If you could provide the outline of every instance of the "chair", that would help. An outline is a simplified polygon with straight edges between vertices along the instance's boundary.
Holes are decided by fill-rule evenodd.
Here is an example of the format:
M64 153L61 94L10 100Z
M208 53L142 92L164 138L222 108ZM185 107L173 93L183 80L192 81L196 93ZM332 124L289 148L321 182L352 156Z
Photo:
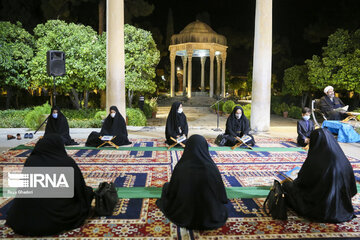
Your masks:
M320 99L315 99L311 101L311 108L312 116L316 126L318 127L322 126L318 123L318 119L324 120L328 120L327 119L325 115L320 109Z

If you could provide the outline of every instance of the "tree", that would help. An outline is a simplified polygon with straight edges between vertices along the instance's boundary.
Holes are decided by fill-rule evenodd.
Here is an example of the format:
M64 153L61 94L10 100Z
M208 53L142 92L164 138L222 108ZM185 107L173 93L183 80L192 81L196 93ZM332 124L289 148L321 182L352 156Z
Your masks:
M323 47L322 57L314 55L311 59L305 61L309 70L308 74L311 84L315 87L322 90L325 86L330 85L334 86L338 91L353 91L359 98L360 88L360 43L360 29L352 33L346 30L340 29L328 37L327 46Z
M147 92L152 93L156 90L156 85L154 81L155 75L155 69L158 63L160 58L160 54L159 50L158 50L150 32L127 24L125 24L125 28L124 32L125 38L125 72L126 88L128 91L128 97L130 108L134 92L139 92L143 93Z
M14 89L27 89L29 85L28 78L26 74L27 64L28 62L33 56L34 39L32 35L22 28L20 21L13 25L9 22L0 22L0 80L1 78L0 87L7 88L7 97L6 108L10 108L10 100Z
M286 94L290 94L294 96L302 96L301 107L305 107L310 91L313 87L308 79L308 78L307 74L308 70L306 65L295 65L295 66L288 68L284 71L283 86L283 93Z
M66 75L62 77L56 77L56 90L65 94L69 93L70 98L75 108L78 109L81 107L78 92L84 93L85 98L84 103L86 108L86 97L89 90L100 89L104 89L106 85L106 54L105 35L99 36L92 28L79 24L70 23L68 24L60 20L50 20L43 24L39 24L34 30L34 34L36 38L36 56L30 61L31 86L34 88L43 87L52 92L53 79L46 74L46 52L49 50L59 50L65 52L66 60Z

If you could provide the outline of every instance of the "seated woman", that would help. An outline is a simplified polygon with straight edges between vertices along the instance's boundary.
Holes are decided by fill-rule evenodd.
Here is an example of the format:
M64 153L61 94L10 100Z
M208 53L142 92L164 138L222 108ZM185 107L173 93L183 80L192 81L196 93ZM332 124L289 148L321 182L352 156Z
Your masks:
M69 127L67 119L61 112L59 107L55 106L56 107L52 107L50 115L48 116L48 120L46 126L44 135L55 133L60 135L65 145L77 145L79 144L72 139L71 138L69 134Z
M111 141L118 146L131 144L131 143L128 139L128 133L126 128L126 124L124 119L115 105L110 107L110 112L106 119L105 119L100 132L101 133L93 131L89 136L87 140L85 145L88 146L97 147L103 143L100 137L105 135L116 136L116 137Z
M93 191L91 187L86 186L83 176L79 168L73 159L66 154L63 142L60 136L56 134L47 134L37 142L31 154L25 162L24 167L73 167L74 171L74 198L15 198L7 214L6 224L13 229L15 233L27 236L45 236L58 234L64 231L73 229L82 225L89 216L91 208L91 202L93 198Z
M225 133L227 140L228 141L224 144L227 146L234 146L237 142L236 137L240 137L240 138L246 135L250 136L252 140L251 140L245 143L250 146L254 146L255 145L255 141L253 136L249 134L250 129L250 125L249 121L245 115L243 110L240 106L236 106L228 118L226 124L226 128Z
M208 144L204 137L197 135L192 135L188 140L182 156L173 171L170 182L164 184L161 197L156 203L160 209L168 219L177 225L189 229L199 230L216 229L224 225L228 217L227 209L225 205L228 201L224 185L219 171L216 165L213 161L209 153Z
M166 142L169 146L175 143L171 138L177 139L179 137L183 135L187 137L188 133L188 126L186 117L184 113L183 114L183 110L181 102L174 102L168 115L167 119L165 132L166 138ZM186 143L186 139L185 141L182 143Z
M310 138L310 142L308 155L295 180L284 182L283 187L287 195L287 204L301 216L314 221L323 222L330 222L335 223L348 221L355 217L351 199L357 192L356 184L352 166L334 137L327 129L320 128L312 132Z

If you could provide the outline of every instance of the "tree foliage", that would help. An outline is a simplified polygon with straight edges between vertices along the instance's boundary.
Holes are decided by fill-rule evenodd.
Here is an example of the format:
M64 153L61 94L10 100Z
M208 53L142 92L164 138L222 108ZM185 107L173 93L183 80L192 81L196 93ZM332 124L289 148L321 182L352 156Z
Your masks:
M283 93L288 94L290 94L296 96L301 96L304 92L308 92L311 88L311 85L309 79L308 81L307 72L307 66L305 65L295 65L292 67L288 68L284 71L283 86Z
M360 93L360 29L352 33L346 30L338 29L336 32L329 36L326 47L323 47L322 57L314 55L310 60L305 61L309 70L308 74L311 84L318 89L323 89L326 85L331 85L340 90L352 91Z
M125 60L126 76L126 88L131 91L142 92L142 93L147 92L153 93L156 89L156 85L153 80L155 77L155 68L159 62L160 57L160 53L158 50L150 32L127 24L125 24Z
M0 22L0 80L1 78L0 87L16 87L25 89L28 87L29 83L26 73L28 62L33 56L33 52L34 40L32 35L22 28L22 26L20 22L13 24L9 22Z

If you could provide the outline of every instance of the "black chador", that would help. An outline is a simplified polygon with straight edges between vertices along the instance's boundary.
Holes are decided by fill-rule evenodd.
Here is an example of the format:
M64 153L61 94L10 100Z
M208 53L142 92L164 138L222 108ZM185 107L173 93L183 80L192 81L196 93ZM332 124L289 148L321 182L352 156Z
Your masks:
M59 134L61 137L65 145L77 145L79 144L72 139L71 138L69 134L69 127L67 119L60 110L60 108L56 106L51 109L51 112L49 116L48 115L48 120L46 126L44 135L50 134L52 133ZM54 110L57 110L57 113L53 114Z
M197 135L192 135L188 140L182 156L173 171L170 182L164 184L161 197L156 203L167 218L178 226L198 230L215 229L224 225L228 217L227 209L225 205L228 201L224 185L219 171L216 165L210 156L208 148L208 144L204 137Z
M174 143L174 141L169 137L173 137L175 139L180 136L184 134L187 138L188 132L188 127L187 120L185 115L182 111L182 106L181 102L174 102L168 115L166 123L165 136L166 134L166 143L170 145Z
M37 142L31 154L27 159L24 165L26 167L72 167L74 170L74 198L16 198L12 201L12 205L7 213L6 225L11 227L15 233L27 236L45 236L58 234L64 231L73 229L82 225L89 216L91 208L91 201L93 197L93 191L91 187L86 186L83 176L79 168L73 159L67 155L61 137L56 134L47 134Z
M336 223L350 220L355 217L351 199L357 192L356 184L353 169L349 161L336 140L330 132L326 129L317 129L312 132L310 138L310 142L308 155L298 174L298 177L292 182L288 181L283 184L284 189L287 193L287 202L289 206L297 212L300 216L308 218L311 220L321 222L331 222Z
M105 119L100 132L101 133L93 131L89 136L86 142L86 146L91 146L96 147L103 143L102 142L99 137L104 135L117 136L111 141L114 143L119 146L131 144L131 143L128 139L128 133L126 127L126 123L124 119L118 110L116 106L111 106L110 108L110 112L106 119ZM115 113L111 114L111 110L115 111Z
M234 138L236 137L240 137L240 138L247 134L249 136L253 139L245 144L252 146L256 145L255 144L255 141L253 136L249 133L250 129L250 125L249 121L245 115L243 110L240 106L236 106L233 110L232 112L229 116L226 123L226 128L225 132L227 140L227 141L225 145L230 146L234 146L237 142L238 141ZM238 113L238 110L241 110L241 113Z

